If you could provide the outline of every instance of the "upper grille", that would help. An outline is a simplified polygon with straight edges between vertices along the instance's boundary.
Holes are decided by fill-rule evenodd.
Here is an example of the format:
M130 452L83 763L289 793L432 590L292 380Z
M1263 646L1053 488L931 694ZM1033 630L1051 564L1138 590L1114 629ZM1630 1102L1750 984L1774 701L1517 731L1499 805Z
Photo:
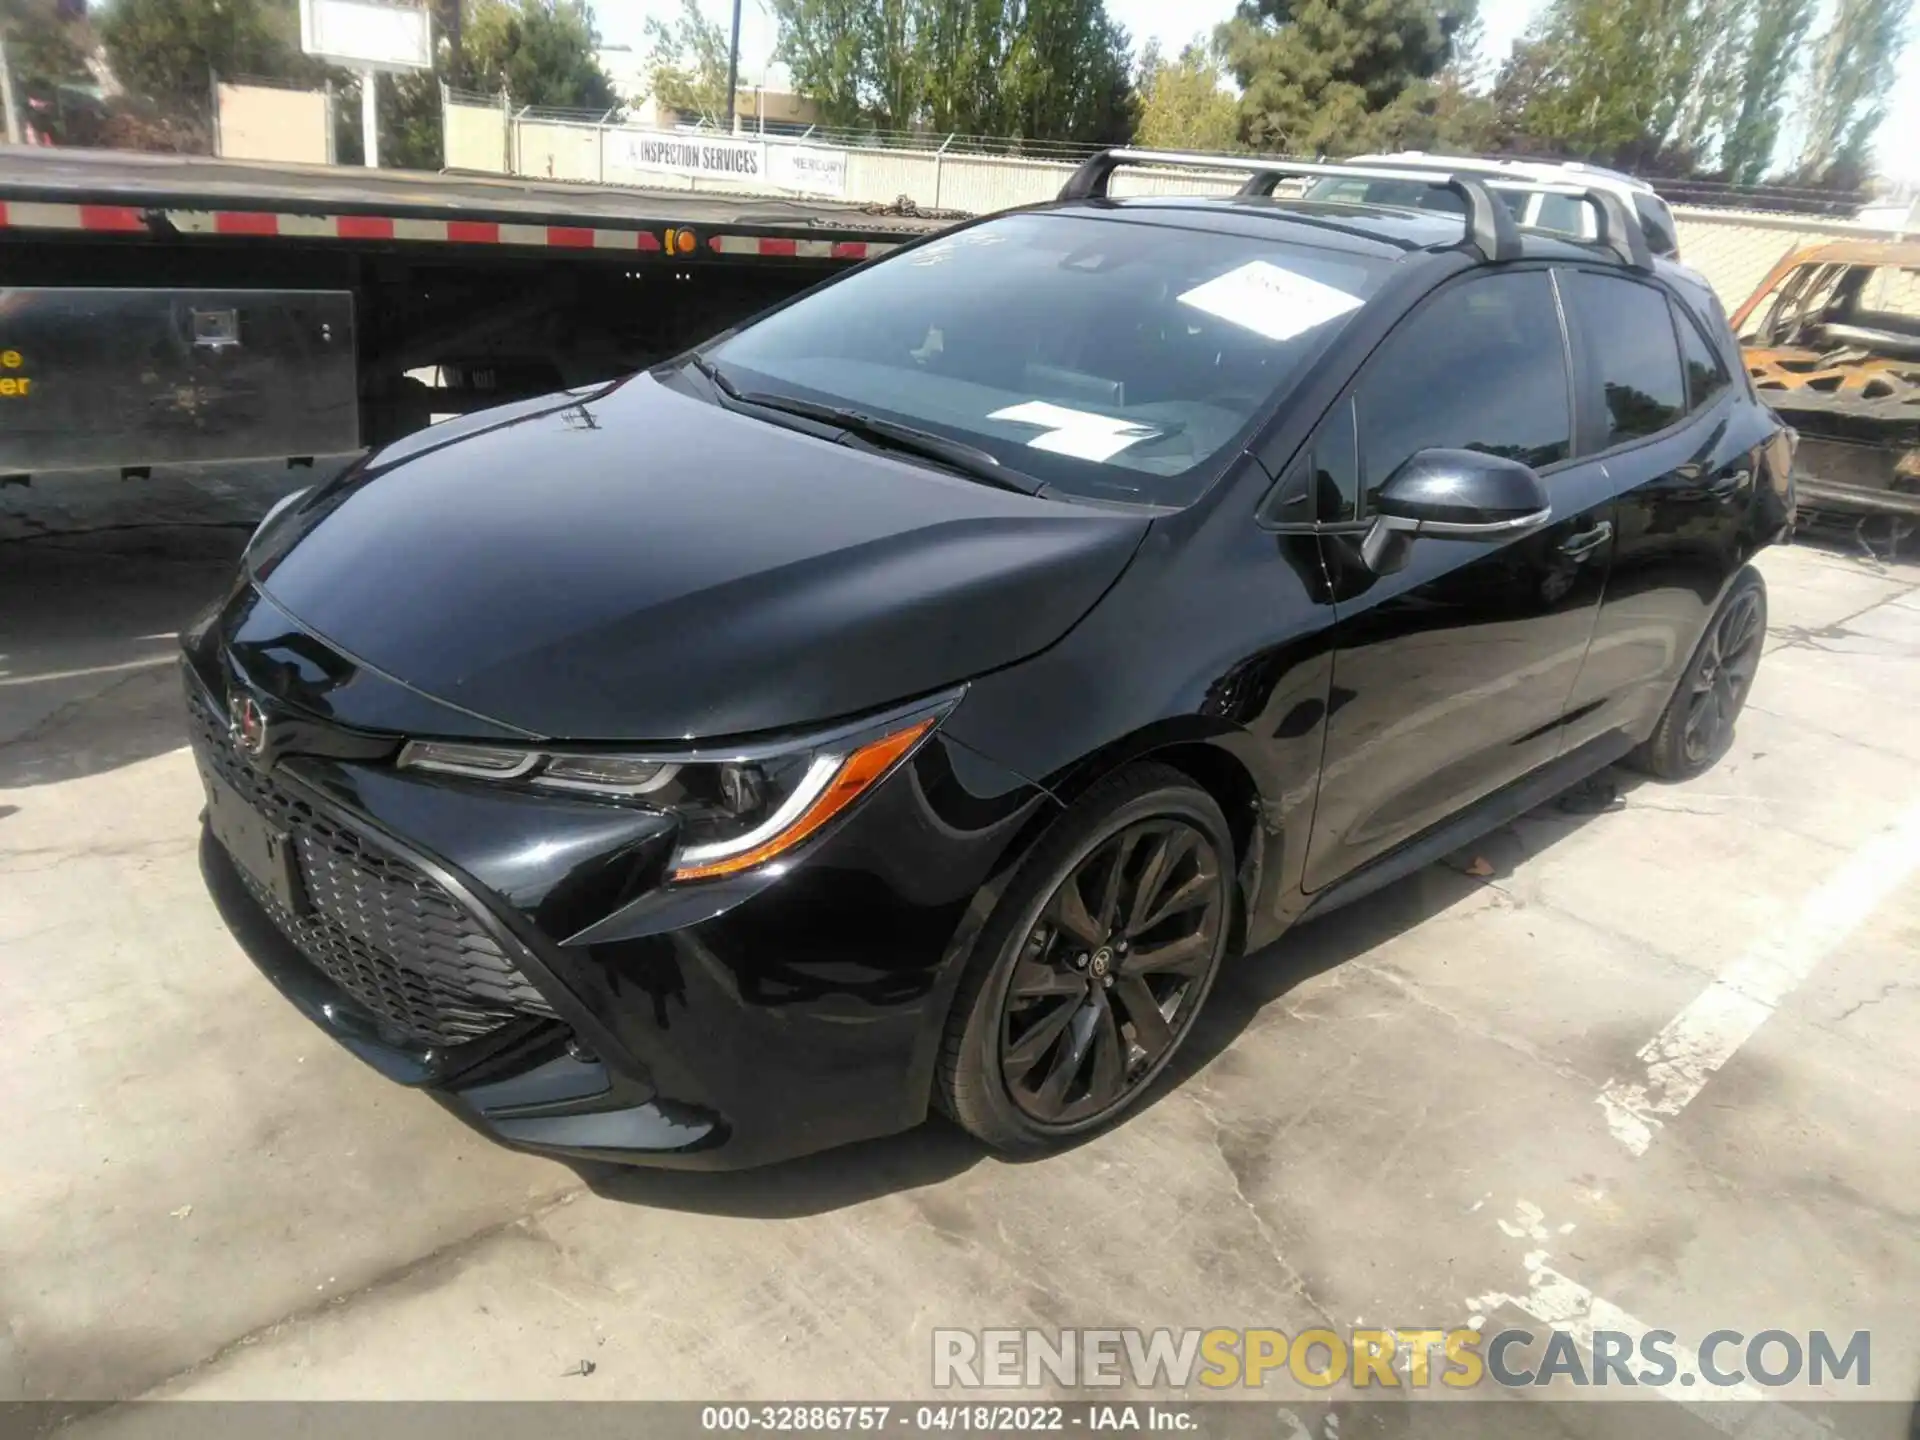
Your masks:
M190 697L193 743L203 760L293 843L310 910L296 916L241 866L236 866L250 893L305 957L385 1027L415 1041L452 1046L484 1035L525 1014L552 1016L551 1007L464 904L416 866L373 845L247 763L233 748L226 724L196 691Z

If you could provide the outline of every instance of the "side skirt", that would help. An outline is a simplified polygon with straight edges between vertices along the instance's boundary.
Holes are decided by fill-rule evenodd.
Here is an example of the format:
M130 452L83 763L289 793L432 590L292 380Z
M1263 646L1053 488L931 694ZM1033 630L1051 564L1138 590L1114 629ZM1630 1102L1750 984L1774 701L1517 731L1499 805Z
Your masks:
M1616 732L1600 735L1491 794L1317 892L1299 914L1296 923L1334 911L1432 863L1479 836L1514 819L1628 753L1635 743L1630 736Z

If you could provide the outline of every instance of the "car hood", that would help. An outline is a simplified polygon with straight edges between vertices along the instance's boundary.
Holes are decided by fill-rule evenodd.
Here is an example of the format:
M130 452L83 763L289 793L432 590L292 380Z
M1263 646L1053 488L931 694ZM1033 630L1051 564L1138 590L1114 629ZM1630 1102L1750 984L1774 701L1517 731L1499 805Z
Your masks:
M805 726L930 692L1037 653L1074 626L1126 566L1149 522L1138 514L1017 494L740 415L643 375L621 385L450 421L375 455L267 526L248 553L252 576L278 606L328 644L422 693L540 737L671 741Z

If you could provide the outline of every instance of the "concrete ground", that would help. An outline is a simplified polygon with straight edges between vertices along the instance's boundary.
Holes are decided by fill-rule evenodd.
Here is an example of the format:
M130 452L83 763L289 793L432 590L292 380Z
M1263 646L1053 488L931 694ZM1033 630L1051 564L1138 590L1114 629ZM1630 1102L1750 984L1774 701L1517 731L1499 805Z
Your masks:
M1691 1345L1713 1329L1872 1332L1872 1395L1909 1402L1920 1389L1920 1057L1911 1042L1920 1021L1920 572L1808 547L1769 551L1770 648L1732 753L1702 780L1549 804L1461 855L1232 967L1175 1082L1130 1123L1054 1159L1014 1164L989 1156L947 1124L760 1172L713 1176L575 1169L493 1148L422 1097L387 1084L317 1033L270 990L221 929L195 869L197 785L169 670L173 631L220 590L251 515L286 477L200 478L130 490L0 492L0 1063L6 1181L0 1194L0 1400L137 1397L895 1398L930 1394L934 1327L1453 1325L1544 1318L1666 1328Z

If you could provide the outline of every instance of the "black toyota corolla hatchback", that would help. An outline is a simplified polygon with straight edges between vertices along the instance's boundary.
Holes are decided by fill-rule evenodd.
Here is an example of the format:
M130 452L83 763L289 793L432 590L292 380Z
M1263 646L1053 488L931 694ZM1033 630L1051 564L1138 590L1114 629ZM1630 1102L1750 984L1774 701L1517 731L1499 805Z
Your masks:
M440 425L384 449L267 518L227 599L184 640L194 743L208 793L204 870L231 928L284 994L356 1054L512 1144L560 1153L700 1167L754 1164L916 1125L934 1105L992 1146L1035 1150L1087 1132L1137 1105L1189 1035L1224 962L1426 863L1604 765L1627 757L1660 778L1696 774L1724 749L1762 650L1765 592L1749 561L1790 519L1790 436L1750 390L1718 303L1693 273L1651 258L1633 221L1602 195L1599 243L1524 232L1476 181L1420 175L1466 202L1462 215L1273 198L1273 172L1221 198L1107 198L1113 153L1089 162L1057 203L963 225L859 268L649 373Z

